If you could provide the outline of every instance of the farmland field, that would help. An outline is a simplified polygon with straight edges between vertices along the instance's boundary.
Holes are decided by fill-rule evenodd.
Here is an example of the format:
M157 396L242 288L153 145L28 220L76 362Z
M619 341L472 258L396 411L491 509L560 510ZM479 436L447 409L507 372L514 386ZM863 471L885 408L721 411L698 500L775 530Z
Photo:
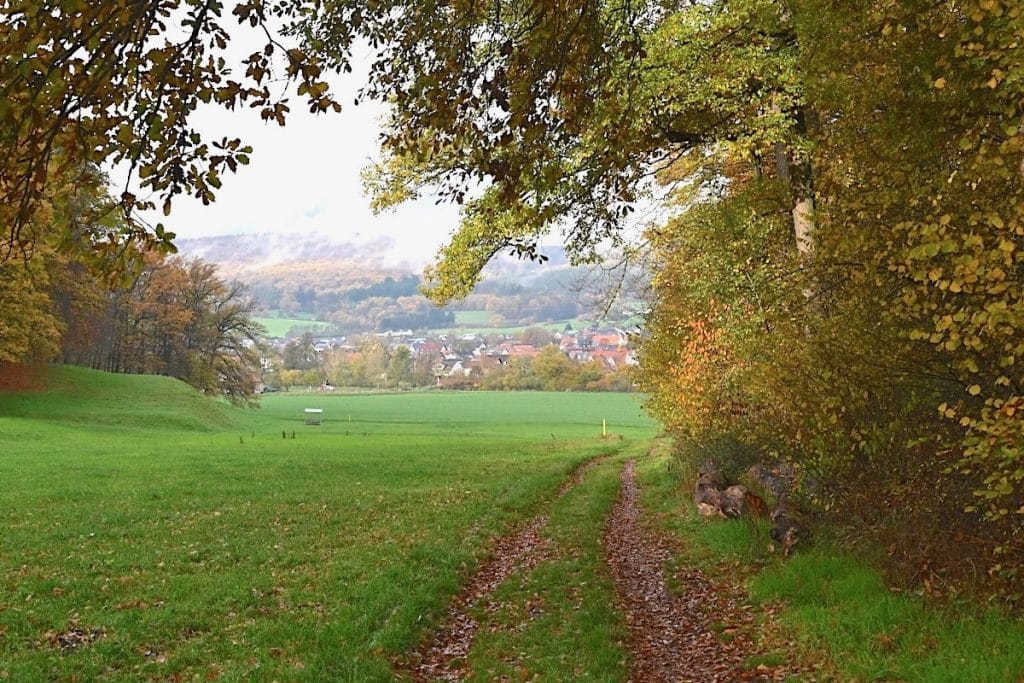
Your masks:
M485 310L467 310L463 311L455 311L454 316L456 324L461 327L478 326L486 326L495 314L494 312Z
M268 396L259 411L241 411L202 397L181 383L162 377L116 376L72 368L55 370L44 391L0 395L0 529L0 678L19 681L176 679L279 680L391 680L396 662L428 634L468 571L480 561L491 539L545 506L575 465L603 453L618 459L641 448L655 431L634 398L622 394L456 393ZM562 629L591 640L617 631L619 618L605 607L564 616ZM500 670L510 650L527 647L515 639L488 639L473 657L479 671ZM553 667L573 656L573 670L601 672L605 662L588 660L570 640L560 645L566 652L538 651L537 660ZM613 469L599 469L592 488L581 487L577 499L607 505L614 490ZM596 537L571 539L584 545L565 562L584 577L594 572ZM588 589L595 605L610 604L610 588L593 577ZM307 406L324 409L323 425L305 426L302 412ZM602 418L616 437L600 439ZM621 663L622 655L613 647L602 656Z
M326 322L306 319L294 318L285 318L261 317L254 320L266 328L268 336L273 337L286 337L293 329L301 333L308 331L314 334L331 329L332 325Z
M637 318L614 322L582 320L576 318L547 322L542 322L529 325L510 325L498 327L490 327L490 322L495 313L491 311L481 310L455 311L455 323L452 327L432 330L432 334L444 334L452 331L456 331L462 334L475 334L483 336L497 334L517 335L530 328L541 328L546 329L553 333L564 331L567 325L576 330L584 330L594 327L617 327L628 330L633 328L641 321Z

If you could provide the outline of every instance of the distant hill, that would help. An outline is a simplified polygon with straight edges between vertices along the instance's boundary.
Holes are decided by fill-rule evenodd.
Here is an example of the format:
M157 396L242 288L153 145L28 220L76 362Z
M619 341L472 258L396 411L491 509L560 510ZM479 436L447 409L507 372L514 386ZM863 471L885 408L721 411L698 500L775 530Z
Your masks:
M486 267L483 280L469 297L440 310L419 294L422 272L410 264L394 263L387 255L395 243L390 238L382 237L364 242L341 242L324 236L269 233L182 239L177 242L180 254L218 264L223 276L246 283L261 306L265 324L277 334L294 334L314 326L303 324L303 319L328 323L330 327L319 326L322 331L344 334L402 329L456 329L462 326L452 313L472 311L474 320L485 321L474 328L501 328L568 321L589 316L593 311L575 287L590 269L570 266L563 246L545 246L539 251L548 258L540 264L501 253Z
M196 257L219 265L224 275L233 276L254 272L288 272L300 270L317 263L319 269L329 264L340 271L349 270L394 275L420 274L420 268L388 257L395 244L394 239L383 236L362 242L340 241L321 235L296 235L277 233L261 233L177 239L176 243L180 254L186 257ZM548 259L542 264L520 259L505 253L499 253L485 271L486 278L531 278L570 268L564 246L544 246L540 251Z

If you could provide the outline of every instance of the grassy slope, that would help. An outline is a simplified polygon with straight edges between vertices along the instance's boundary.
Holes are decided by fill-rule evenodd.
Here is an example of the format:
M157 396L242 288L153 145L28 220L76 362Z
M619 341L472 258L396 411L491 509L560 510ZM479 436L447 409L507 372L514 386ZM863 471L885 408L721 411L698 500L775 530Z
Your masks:
M841 680L891 680L953 682L1024 681L1024 623L971 605L936 606L915 595L890 593L878 572L860 560L825 546L802 551L786 562L764 553L766 528L756 531L750 524L699 519L675 476L668 469L669 459L665 456L644 462L638 470L646 507L660 517L663 527L685 540L689 551L678 559L683 563L697 563L712 572L725 570L742 576L746 572L752 601L762 604L780 602L786 606L776 612L786 630L778 654L785 659L793 642L811 662L825 655L836 668L835 677ZM751 564L766 563L762 570L751 573Z
M21 418L52 429L76 427L160 430L208 431L227 428L236 422L242 413L221 402L211 401L184 383L169 377L109 374L78 367L58 367L42 373L43 390L13 394L0 394L0 426L5 418Z
M637 438L651 435L652 427L627 396L566 394L457 394L315 397L326 412L323 426L305 427L301 411L314 397L268 397L263 410L247 413L207 400L178 382L164 378L116 376L66 368L54 373L50 390L34 394L0 395L1 481L18 483L0 490L0 677L23 680L217 676L238 680L389 680L389 660L417 643L493 535L530 513L581 459L620 448L623 442L595 440L601 416ZM53 646L52 636L75 626L105 630L98 642L63 654Z
M483 336L495 334L502 335L517 335L530 328L544 328L553 333L563 331L568 323L574 330L581 330L589 328L592 323L575 319L541 323L530 325L519 325L500 327L488 327L481 323L476 324L470 323L457 323L453 327L431 330L431 334L447 334L454 331L460 334L472 334Z
M465 327L472 326L486 326L495 314L494 312L485 310L468 310L464 311L454 311L454 317L456 325Z

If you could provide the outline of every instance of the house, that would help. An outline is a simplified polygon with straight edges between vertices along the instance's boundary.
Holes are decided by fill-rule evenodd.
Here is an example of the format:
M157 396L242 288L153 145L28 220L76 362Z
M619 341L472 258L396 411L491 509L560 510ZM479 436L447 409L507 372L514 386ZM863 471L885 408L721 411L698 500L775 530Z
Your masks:
M607 344L590 350L590 357L603 362L608 368L621 368L628 364L628 360L632 354L630 350L623 347Z
M508 355L498 350L483 353L476 357L476 363L482 372L488 371L506 364L508 360Z
M628 334L619 328L604 328L593 332L589 335L591 345L595 347L608 346L612 346L625 347L628 343Z
M536 357L540 352L538 348L532 345L512 342L504 342L497 349L509 357Z

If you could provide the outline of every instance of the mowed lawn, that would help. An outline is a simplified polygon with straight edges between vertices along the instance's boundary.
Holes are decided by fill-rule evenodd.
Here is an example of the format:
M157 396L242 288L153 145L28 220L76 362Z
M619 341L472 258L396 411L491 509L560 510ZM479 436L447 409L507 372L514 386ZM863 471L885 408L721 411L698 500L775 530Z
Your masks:
M179 679L268 680L391 680L391 663L417 645L442 613L447 600L486 550L489 539L524 518L552 496L571 468L589 457L634 446L655 433L633 396L613 394L425 394L268 396L259 411L239 411L205 398L167 378L112 376L73 368L55 372L48 391L0 397L0 676L15 681ZM308 406L325 410L321 426L305 426L302 412ZM616 438L599 439L603 418Z

